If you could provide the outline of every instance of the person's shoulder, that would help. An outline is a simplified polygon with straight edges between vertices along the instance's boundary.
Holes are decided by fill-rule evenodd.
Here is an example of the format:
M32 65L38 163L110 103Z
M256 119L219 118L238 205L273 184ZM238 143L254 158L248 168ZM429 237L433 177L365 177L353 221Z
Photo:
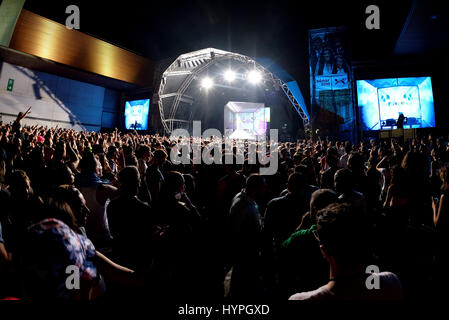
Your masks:
M267 206L272 206L277 204L286 200L287 195L285 195L278 197L274 198L268 202Z
M306 192L310 193L310 194L320 189L318 186L312 185L308 184L310 185L306 185Z
M134 200L137 204L139 206L142 208L147 209L151 209L151 206L146 202L141 200L136 197L135 196Z
M232 202L231 208L233 206L235 206L240 205L243 201L244 195L242 191L238 193L233 197Z
M311 295L311 292L303 292L301 293L297 293L291 296L290 296L288 300L297 301L309 300Z
M311 232L316 229L315 225L312 225L310 228L306 229L301 229L295 232L295 233L297 236L298 237L302 237L309 236L313 233Z
M327 288L325 284L324 286L312 291L297 293L293 295L288 299L291 300L302 301L321 300L328 300L333 297L333 294Z
M254 202L250 201L246 194L242 192L239 192L234 198L230 209L230 213L231 215L240 214L251 212L255 212L255 206Z
M392 272L385 271L383 272L377 273L378 277L379 277L380 281L388 285L400 285L400 282L399 278L396 274Z
M380 298L384 300L403 300L403 293L401 281L397 275L391 272L381 272L376 274L379 278L379 284L381 292Z
M314 225L309 229L301 229L291 234L288 239L283 242L282 244L282 248L286 249L291 247L294 246L300 245L300 243L303 243L304 239L308 238L312 234L312 230L316 227Z

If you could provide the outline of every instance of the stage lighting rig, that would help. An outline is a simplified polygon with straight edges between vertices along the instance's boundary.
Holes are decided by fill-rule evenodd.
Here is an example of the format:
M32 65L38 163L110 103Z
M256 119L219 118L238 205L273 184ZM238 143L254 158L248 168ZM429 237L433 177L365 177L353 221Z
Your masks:
M235 72L232 70L231 69L227 70L224 74L224 78L227 82L231 82L235 80L236 76Z
M247 77L248 81L253 84L257 84L261 82L262 78L262 76L260 72L256 70L252 70L248 73Z
M214 84L212 79L208 77L204 77L206 78L203 78L201 82L201 86L206 89L210 89Z

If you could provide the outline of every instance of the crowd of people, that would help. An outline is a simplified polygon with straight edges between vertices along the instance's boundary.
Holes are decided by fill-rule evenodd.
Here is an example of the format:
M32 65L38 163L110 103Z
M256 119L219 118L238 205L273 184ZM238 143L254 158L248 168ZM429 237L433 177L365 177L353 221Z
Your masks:
M68 129L21 125L26 111L11 124L0 123L0 298L12 297L25 300L60 299L133 299L148 298L174 300L220 301L224 299L323 300L339 299L376 300L422 299L439 295L448 282L444 272L448 262L447 238L448 232L449 149L444 140L430 136L405 142L393 139L355 144L318 138L310 141L282 142L278 144L278 169L275 175L259 175L260 163L252 164L246 158L243 164L187 164L170 161L171 152L181 140L155 135L145 135L135 132L78 132ZM223 141L201 139L201 148L218 142L226 155L237 158L236 147L226 150Z

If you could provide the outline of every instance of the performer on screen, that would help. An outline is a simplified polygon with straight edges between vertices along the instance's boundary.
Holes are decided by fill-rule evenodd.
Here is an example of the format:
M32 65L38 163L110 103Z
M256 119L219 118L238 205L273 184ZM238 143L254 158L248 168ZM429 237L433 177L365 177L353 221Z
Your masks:
M407 118L402 114L404 113L400 113L396 124L398 130L399 129L403 129L404 122L405 122Z
M141 124L143 116L143 109L141 105L134 105L125 112L126 118L127 123L129 123L129 128L132 129L136 129L141 126Z

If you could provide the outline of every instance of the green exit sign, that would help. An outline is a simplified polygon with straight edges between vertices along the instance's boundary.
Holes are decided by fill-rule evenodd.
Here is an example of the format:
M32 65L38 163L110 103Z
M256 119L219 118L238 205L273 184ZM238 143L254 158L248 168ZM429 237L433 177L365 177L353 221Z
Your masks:
M12 78L8 79L7 91L13 91L14 81L14 79L10 79Z

